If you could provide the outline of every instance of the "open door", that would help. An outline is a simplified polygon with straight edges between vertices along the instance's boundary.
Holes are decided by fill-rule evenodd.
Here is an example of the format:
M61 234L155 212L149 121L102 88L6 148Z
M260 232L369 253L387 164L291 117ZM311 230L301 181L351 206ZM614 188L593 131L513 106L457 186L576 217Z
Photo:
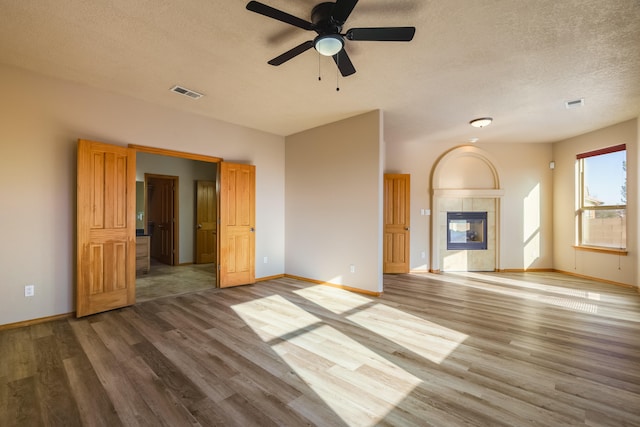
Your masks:
M176 244L178 240L176 237L177 231L177 219L179 210L177 204L179 200L176 194L178 186L178 177L161 175L145 174L145 180L147 191L147 232L151 237L151 257L156 260L167 265L175 265L177 260L177 255Z
M199 180L196 183L196 252L195 262L201 264L212 263L216 261L216 248L217 244L216 233L217 211L216 207L217 203L216 183L212 181L205 181Z
M135 304L135 266L136 256L135 233L135 187L135 150L128 148L84 140L78 140L77 196L77 267L76 316L80 317L130 305Z
M255 166L221 162L219 170L220 195L219 212L220 217L219 236L219 268L218 283L220 288L255 283Z
M384 226L383 273L409 273L410 264L410 174L384 174Z

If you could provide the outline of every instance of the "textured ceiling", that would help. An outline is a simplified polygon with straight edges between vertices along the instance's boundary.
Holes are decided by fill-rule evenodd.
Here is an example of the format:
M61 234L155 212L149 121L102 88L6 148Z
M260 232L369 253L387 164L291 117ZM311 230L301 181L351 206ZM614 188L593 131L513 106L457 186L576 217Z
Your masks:
M483 142L551 142L640 116L640 0L547 0L525 1L503 0L361 0L344 27L416 26L416 36L411 43L347 42L347 50L358 72L352 76L338 79L334 62L310 50L277 68L266 62L315 34L245 10L246 1L214 0L115 0L107 2L79 0L0 0L0 62L145 100L285 136L376 108L385 111L385 141L452 142L463 143L475 136ZM316 0L263 0L267 4L307 20ZM205 98L194 100L168 91L175 83L204 94ZM479 116L494 116L494 125L480 130L469 127L468 121ZM584 108L565 110L564 101L585 98Z

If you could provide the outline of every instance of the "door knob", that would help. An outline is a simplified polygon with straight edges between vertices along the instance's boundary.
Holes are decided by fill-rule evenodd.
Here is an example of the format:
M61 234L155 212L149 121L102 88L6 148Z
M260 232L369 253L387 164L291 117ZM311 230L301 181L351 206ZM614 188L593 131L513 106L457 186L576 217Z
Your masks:
M404 229L407 231L411 230L410 229L410 227L405 227Z
M255 232L255 228L253 227L251 227L250 230L251 232Z
M202 224L197 224L197 228L200 229L202 228Z

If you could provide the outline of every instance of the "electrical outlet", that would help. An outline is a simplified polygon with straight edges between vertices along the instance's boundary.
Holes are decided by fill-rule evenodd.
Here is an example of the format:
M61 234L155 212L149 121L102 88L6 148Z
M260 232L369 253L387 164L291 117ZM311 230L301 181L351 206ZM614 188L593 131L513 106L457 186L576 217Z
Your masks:
M26 285L24 289L25 298L26 297L30 297L34 296L35 292L35 285Z
M426 258L426 253L427 252L423 251L421 253L421 258L424 259Z
M268 263L268 257L265 256L263 260L263 261L265 264Z
M350 271L351 273L355 273L355 265L351 264L350 267Z

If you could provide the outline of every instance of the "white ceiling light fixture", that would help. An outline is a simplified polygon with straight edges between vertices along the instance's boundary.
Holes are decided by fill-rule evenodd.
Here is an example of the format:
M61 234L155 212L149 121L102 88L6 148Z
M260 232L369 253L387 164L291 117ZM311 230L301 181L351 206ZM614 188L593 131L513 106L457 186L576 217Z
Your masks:
M327 34L325 35L321 35L315 38L314 43L315 48L321 55L326 56L334 56L342 50L344 46L344 40L341 35L337 34Z
M491 117L484 117L482 118L478 118L470 121L469 124L474 127L478 128L482 128L487 126L491 124L493 120Z

